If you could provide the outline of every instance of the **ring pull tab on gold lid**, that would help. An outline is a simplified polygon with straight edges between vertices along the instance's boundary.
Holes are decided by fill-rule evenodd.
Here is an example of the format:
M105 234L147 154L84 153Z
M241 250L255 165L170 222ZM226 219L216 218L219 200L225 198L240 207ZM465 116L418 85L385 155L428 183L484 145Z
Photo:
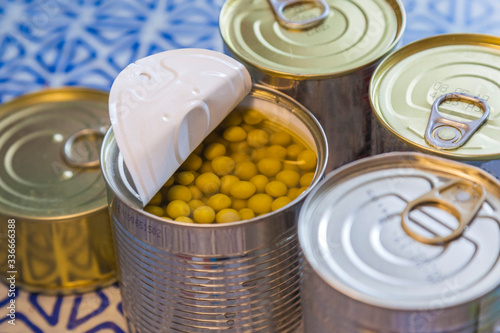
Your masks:
M330 11L330 7L325 0L267 0L271 5L277 19L280 24L286 28L295 29L305 29L310 28L319 24L329 15ZM285 9L295 5L301 4L304 3L312 3L321 7L322 12L317 16L303 20L299 21L293 20L286 17L284 13Z
M76 132L67 139L62 147L61 154L65 162L71 167L88 168L94 168L100 166L99 153L95 159L88 159L81 153L81 149L75 148L76 142L85 140L91 144L95 144L97 150L100 150L103 138L110 126L102 126L99 128L87 128Z
M455 149L460 147L466 143L469 139L487 119L490 113L490 108L484 99L463 93L450 93L441 96L434 101L425 134L426 141L432 146L441 149ZM469 122L462 122L446 118L439 112L438 108L440 104L447 100L453 100L451 99L466 100L481 105L483 109L484 113L479 119Z
M486 196L486 191L482 185L466 180L455 180L435 188L416 199L408 203L402 214L401 225L405 232L411 237L419 242L431 245L443 245L460 237L468 226L473 220L477 213L484 203ZM423 213L432 220L443 225L448 225L436 215L420 210L424 207L434 207L452 215L457 219L458 225L452 232L445 236L427 237L420 234L408 226L410 222L415 223L432 233L431 226L423 225L414 219L410 219L411 212L418 210Z

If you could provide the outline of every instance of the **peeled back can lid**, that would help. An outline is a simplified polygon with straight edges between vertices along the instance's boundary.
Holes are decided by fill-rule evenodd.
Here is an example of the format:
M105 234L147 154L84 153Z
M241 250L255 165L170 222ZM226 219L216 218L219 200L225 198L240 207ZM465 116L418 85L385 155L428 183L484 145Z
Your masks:
M380 123L396 137L407 145L421 151L453 159L471 161L500 159L500 138L498 134L500 126L500 41L499 37L475 34L451 34L428 38L409 44L395 52L381 62L372 77L369 94L373 110ZM443 143L458 141L466 133L460 129L479 120L486 115L486 107L489 111L484 123L472 131L468 131L471 136L463 145L450 149L442 145L437 145L426 137L426 131ZM430 122L434 115L441 120L435 123ZM433 106L438 107L439 112L433 111Z
M250 91L252 86L250 74L244 66L227 55L215 51L195 48L187 48L160 52L138 60L121 71L116 78L110 90L109 105L109 115L118 146L143 206L147 204L192 152L203 140L233 109Z
M238 60L271 75L295 79L322 79L344 75L374 63L391 51L399 41L405 27L405 15L403 6L399 0L325 0L329 8L327 17L315 26L299 29L292 29L281 26L268 0L230 0L225 2L220 15L219 23L221 34L227 47ZM286 18L296 21L304 21L321 15L322 6L317 6L312 2L300 2L284 7L283 14ZM295 1L281 1L291 3Z
M364 303L383 308L417 311L426 311L459 305L479 299L499 286L500 276L500 183L482 170L462 163L418 153L388 153L354 162L331 173L313 190L304 203L299 219L298 230L300 242L306 259L324 281L345 295ZM473 213L477 207L478 212L469 216L459 235L443 242L429 243L443 236L451 235L453 230L458 229L462 214ZM404 214L407 206L412 208L406 219ZM453 297L442 297L451 293Z
M108 111L108 94L97 90L82 88L58 88L45 90L20 97L2 105L0 109L0 180L0 212L6 216L36 221L53 221L86 215L95 211L105 209L107 202L104 182L98 164L100 143L109 124Z

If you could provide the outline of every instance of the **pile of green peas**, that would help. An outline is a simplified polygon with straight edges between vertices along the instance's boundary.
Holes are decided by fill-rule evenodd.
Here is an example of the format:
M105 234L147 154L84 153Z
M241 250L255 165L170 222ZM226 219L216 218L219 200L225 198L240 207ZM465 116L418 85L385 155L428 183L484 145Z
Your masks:
M317 162L317 154L295 135L276 124L257 110L237 108L231 112L217 128L200 144L152 199L144 209L149 213L175 221L197 223L226 223L250 219L276 210L288 204L304 192L313 180Z

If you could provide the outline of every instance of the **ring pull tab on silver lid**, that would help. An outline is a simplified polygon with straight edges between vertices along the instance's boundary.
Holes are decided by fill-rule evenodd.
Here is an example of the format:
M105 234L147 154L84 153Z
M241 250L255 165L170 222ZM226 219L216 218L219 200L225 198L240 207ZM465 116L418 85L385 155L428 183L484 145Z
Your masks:
M480 98L463 93L450 93L441 96L435 100L432 107L425 135L425 139L430 145L439 149L455 149L460 147L468 141L469 139L486 120L488 117L490 112L490 108L486 101ZM458 99L470 101L481 105L484 111L482 117L476 120L469 122L462 122L449 119L444 117L438 110L439 105L445 101L452 99Z
M466 180L455 180L435 188L418 198L408 203L402 214L401 225L405 232L411 237L420 242L431 245L443 245L460 237L467 227L473 220L479 210L482 206L486 197L486 191L482 185ZM420 234L408 226L410 222L418 225L432 233L437 234L432 231L434 223L440 224L448 229L450 228L449 224L444 221L440 220L439 214L423 211L423 207L434 207L447 213L452 215L458 222L458 226L445 236L427 237ZM410 213L417 210L424 214L410 219Z
M97 141L97 138L103 139L109 126L103 126L97 129L89 128L80 130L72 135L67 139L62 147L62 151L61 153L64 160L69 166L83 168L94 168L100 165L99 157L99 153L96 154L96 158L89 160L76 155L84 155L79 153L77 149L75 154L74 151L74 146L77 141L86 139L94 137L93 141ZM100 149L100 142L97 148Z
M295 29L304 29L312 27L319 24L328 16L330 11L330 7L326 1L327 0L268 0L271 5L276 17L277 17L279 23L286 28ZM284 10L288 7L302 3L314 3L320 6L322 11L320 15L300 21L297 21L289 19L284 15Z

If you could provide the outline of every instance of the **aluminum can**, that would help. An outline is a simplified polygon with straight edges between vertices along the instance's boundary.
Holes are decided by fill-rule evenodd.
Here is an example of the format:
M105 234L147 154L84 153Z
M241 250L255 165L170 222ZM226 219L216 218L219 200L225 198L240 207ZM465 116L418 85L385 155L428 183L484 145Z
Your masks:
M0 106L0 220L0 251L2 255L0 261L0 274L15 275L17 285L30 291L59 294L87 291L105 286L115 281L115 258L108 212L105 184L98 166L100 147L108 123L108 93L96 90L77 87L50 89L22 96ZM7 221L14 221L9 227Z
M101 154L102 169L108 188L108 198L117 253L124 313L130 332L204 332L213 331L250 332L293 332L301 323L300 287L302 272L302 256L296 231L296 217L304 197L323 175L327 157L327 144L323 130L315 118L302 106L283 94L263 87L254 86L253 91L238 105L255 108L267 116L273 122L278 122L304 139L318 153L318 162L315 176L308 190L287 206L268 214L249 220L225 224L198 224L177 222L157 217L144 211L131 183L111 129L105 137Z
M373 75L370 87L370 99L373 111L380 125L372 141L374 154L392 151L415 150L476 165L500 178L500 138L497 133L500 120L500 87L498 83L498 75L500 60L500 37L476 34L447 34L420 40L405 46L384 59ZM469 135L471 137L460 146L448 146ZM472 125L484 117L486 121L474 130ZM440 117L439 121L435 122L435 116ZM490 114L485 117L487 108ZM440 143L434 141L440 138Z
M352 0L346 1L328 0L324 2L329 10L327 17L313 27L290 28L282 25L267 0L227 0L222 8L219 21L220 30L225 46L225 52L230 54L247 67L254 81L284 92L305 106L316 116L326 133L330 151L327 171L359 158L370 154L372 117L367 93L370 78L377 63L398 45L405 26L405 13L402 3L398 0ZM285 6L282 15L297 21L302 21L318 15L318 6L314 6L314 1ZM280 1L284 4L292 1Z
M298 230L305 261L303 294L304 322L305 332L364 333L437 333L494 333L500 330L500 182L480 168L447 159L414 152L394 152L361 159L334 171L316 186L305 201L299 217Z

